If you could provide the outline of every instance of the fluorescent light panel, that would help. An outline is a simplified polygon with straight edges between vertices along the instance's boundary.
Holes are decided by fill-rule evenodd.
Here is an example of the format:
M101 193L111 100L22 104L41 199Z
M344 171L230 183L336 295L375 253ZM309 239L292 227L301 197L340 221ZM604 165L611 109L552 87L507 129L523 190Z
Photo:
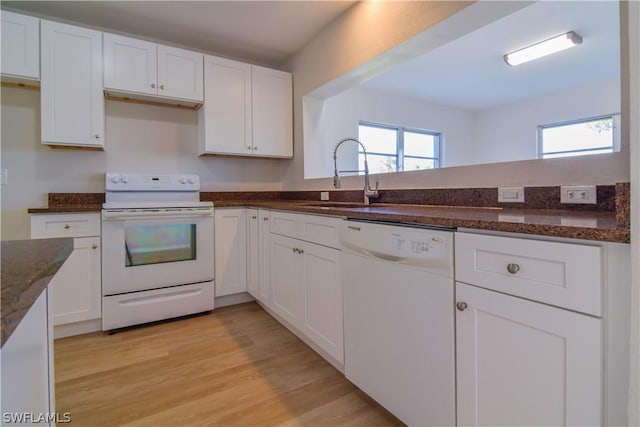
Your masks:
M548 55L564 50L582 43L582 39L579 35L572 31L567 33L560 35L519 50L504 55L504 59L507 64L511 66L517 65Z

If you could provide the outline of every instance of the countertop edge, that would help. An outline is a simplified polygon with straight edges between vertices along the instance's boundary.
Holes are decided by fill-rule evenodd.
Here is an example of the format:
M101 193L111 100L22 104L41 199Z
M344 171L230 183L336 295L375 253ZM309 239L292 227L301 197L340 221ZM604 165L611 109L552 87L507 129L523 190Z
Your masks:
M1 347L5 344L31 307L72 252L74 248L72 237L62 238L14 241L2 241L1 266L2 291L1 296Z

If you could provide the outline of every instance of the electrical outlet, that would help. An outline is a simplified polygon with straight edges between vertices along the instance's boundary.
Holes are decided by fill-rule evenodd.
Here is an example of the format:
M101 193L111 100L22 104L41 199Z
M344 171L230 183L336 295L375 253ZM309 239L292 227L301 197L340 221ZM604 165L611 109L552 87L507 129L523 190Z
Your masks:
M524 196L524 187L502 187L498 189L498 202L503 203L522 203L525 201Z
M597 204L597 199L596 186L561 186L561 203L572 204Z
M328 201L329 199L329 192L325 191L324 191L320 193L320 200L323 201Z

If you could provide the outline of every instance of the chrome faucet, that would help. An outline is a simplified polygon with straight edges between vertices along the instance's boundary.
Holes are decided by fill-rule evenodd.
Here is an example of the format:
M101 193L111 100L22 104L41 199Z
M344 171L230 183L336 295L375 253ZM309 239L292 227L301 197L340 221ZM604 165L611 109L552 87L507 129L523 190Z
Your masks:
M379 183L376 179L375 189L370 187L369 176L369 172L367 160L367 155L365 147L359 140L349 137L340 140L336 145L333 152L334 168L334 187L338 189L341 188L340 177L339 172L355 173L364 172L364 203L367 205L371 204L369 198L375 198L379 197L378 188ZM364 170L345 170L339 171L337 168L337 151L340 145L348 141L353 141L357 143L361 146L364 153Z

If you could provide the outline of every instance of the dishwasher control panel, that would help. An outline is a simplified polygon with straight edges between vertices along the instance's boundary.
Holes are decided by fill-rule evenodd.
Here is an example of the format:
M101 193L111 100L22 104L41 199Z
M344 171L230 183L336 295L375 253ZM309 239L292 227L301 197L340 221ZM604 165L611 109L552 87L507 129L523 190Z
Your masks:
M406 232L395 230L390 232L389 247L389 252L395 254L403 256L420 257L446 257L446 244L444 238L437 236L432 236L428 234L419 233L415 233L415 230L410 230Z
M345 220L341 229L341 244L343 252L369 257L373 257L385 262L399 263L433 271L445 275L453 275L453 232L400 225Z

